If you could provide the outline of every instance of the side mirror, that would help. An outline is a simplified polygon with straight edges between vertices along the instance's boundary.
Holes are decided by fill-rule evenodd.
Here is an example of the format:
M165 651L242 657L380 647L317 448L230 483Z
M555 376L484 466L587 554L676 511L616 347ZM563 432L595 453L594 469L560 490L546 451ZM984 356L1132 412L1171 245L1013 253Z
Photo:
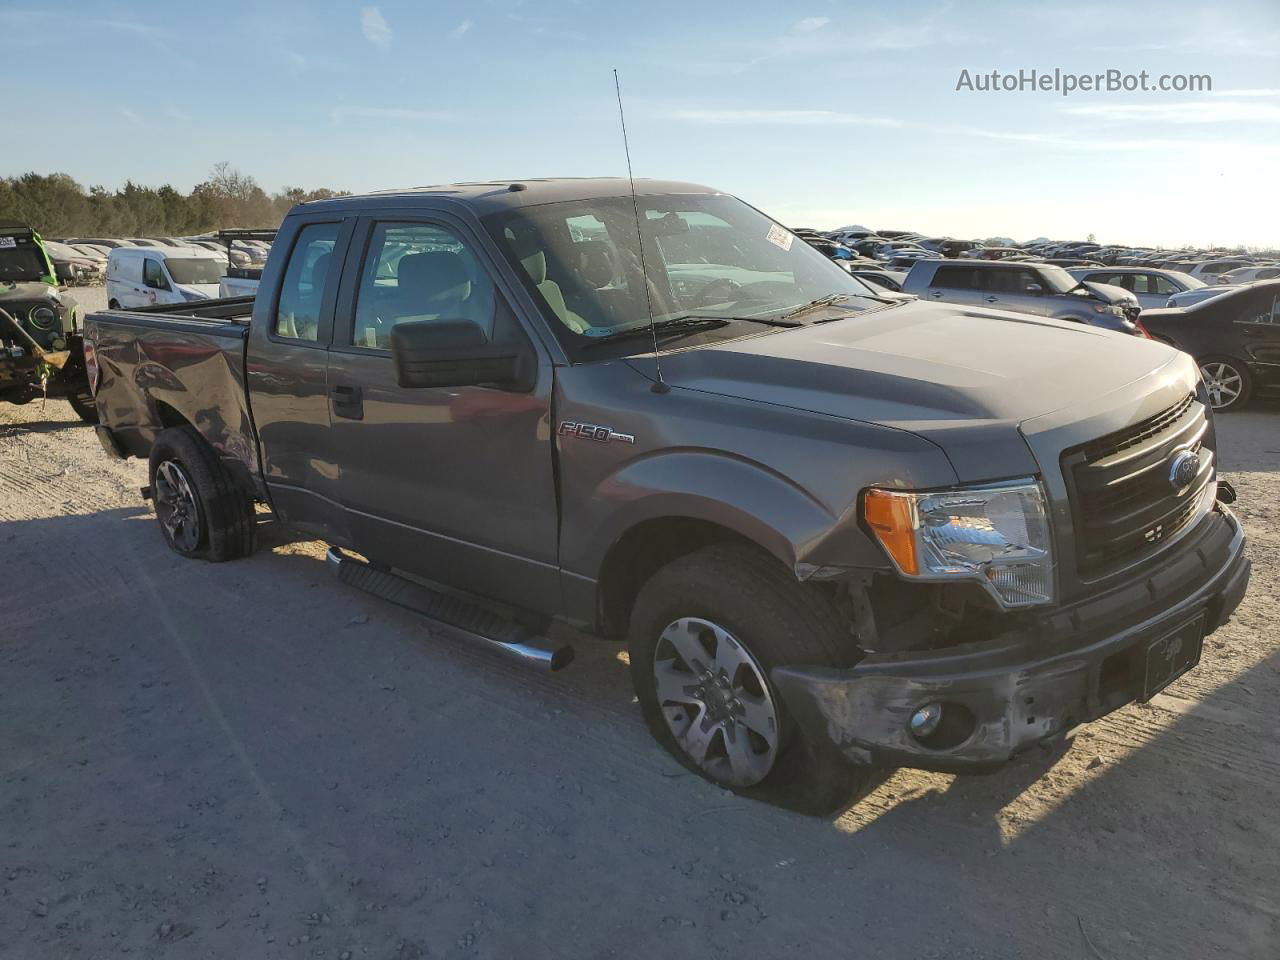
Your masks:
M438 321L411 321L395 325L391 332L391 350L399 387L420 388L478 385L486 385L513 390L532 389L536 368L533 352L525 342L490 343L477 323L461 319L443 319Z
M1025 292L1034 295L1042 295L1044 291L1042 285L1037 283L1028 283L1025 288Z

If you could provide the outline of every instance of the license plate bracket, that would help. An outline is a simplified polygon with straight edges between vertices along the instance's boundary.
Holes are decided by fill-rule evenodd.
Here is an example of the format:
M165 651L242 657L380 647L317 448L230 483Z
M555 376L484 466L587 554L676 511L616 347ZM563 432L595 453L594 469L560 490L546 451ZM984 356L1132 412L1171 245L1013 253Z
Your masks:
M1199 663L1203 646L1205 615L1201 614L1193 619L1184 623L1175 629L1141 645L1135 666L1139 702L1146 702Z

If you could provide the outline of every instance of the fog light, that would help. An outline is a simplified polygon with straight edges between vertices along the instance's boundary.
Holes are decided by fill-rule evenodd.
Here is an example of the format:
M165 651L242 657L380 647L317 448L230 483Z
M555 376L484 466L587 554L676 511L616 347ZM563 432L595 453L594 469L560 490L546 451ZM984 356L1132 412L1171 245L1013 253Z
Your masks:
M941 722L943 714L942 704L931 703L918 708L911 716L909 725L912 735L919 739L925 739L935 732Z
M59 351L66 349L66 340L58 336L58 338L54 338L51 344L54 350Z

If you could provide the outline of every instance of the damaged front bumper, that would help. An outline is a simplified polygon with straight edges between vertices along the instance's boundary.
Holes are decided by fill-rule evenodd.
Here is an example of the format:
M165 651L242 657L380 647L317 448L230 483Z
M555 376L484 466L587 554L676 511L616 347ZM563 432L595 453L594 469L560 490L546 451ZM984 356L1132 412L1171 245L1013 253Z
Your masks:
M982 643L918 652L870 655L851 668L778 667L771 676L788 708L815 748L851 762L955 772L980 772L993 769L1028 747L1058 739L1076 725L1098 718L1134 700L1145 700L1198 661L1203 637L1225 623L1245 595L1250 572L1241 525L1225 507L1217 506L1167 563L1117 588L1046 614L1036 629L1012 632ZM928 736L912 733L912 717L929 704L941 705L942 723Z

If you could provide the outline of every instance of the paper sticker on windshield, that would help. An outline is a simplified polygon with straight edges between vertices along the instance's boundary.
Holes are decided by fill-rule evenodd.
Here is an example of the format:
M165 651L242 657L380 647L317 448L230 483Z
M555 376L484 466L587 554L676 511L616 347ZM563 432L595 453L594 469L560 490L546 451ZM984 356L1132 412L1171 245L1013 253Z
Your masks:
M785 251L789 251L792 245L795 236L791 232L776 224L770 226L767 236L767 240Z
M0 249L11 248L16 248L16 239L13 237L0 236Z

